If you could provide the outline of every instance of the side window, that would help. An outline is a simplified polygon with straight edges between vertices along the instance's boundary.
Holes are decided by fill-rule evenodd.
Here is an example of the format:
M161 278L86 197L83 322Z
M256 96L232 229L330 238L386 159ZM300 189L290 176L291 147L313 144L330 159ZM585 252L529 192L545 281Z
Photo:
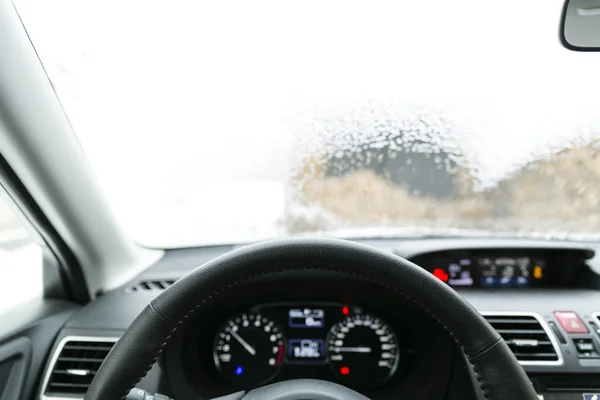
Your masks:
M42 248L33 238L30 229L26 229L27 222L15 206L11 202L3 191L0 195L0 281L2 285L0 292L0 312L4 311L35 298L43 296L43 287Z

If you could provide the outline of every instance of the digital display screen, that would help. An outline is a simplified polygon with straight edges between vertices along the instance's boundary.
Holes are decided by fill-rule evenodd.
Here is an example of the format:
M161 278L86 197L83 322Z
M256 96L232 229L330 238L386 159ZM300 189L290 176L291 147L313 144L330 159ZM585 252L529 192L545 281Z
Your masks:
M458 256L436 259L437 266L432 270L434 276L454 287L512 288L527 287L540 283L544 277L545 261L536 257L499 253Z
M323 328L324 324L324 309L319 309L304 308L300 309L289 309L289 326L292 328Z
M473 275L471 270L472 266L472 261L469 259L462 259L455 263L450 263L448 267L448 284L455 286L473 286Z
M481 273L481 286L486 287L518 287L529 286L531 282L532 260L528 257L483 257L478 260Z
M357 312L361 313L359 308L345 304L329 302L308 303L287 303L261 305L251 310L254 312L259 313L270 319L280 321L282 332L285 338L285 348L283 362L287 364L310 365L322 365L327 363L326 339L332 326Z
M324 359L324 340L320 339L290 339L288 342L288 360L293 361L311 360L312 361Z

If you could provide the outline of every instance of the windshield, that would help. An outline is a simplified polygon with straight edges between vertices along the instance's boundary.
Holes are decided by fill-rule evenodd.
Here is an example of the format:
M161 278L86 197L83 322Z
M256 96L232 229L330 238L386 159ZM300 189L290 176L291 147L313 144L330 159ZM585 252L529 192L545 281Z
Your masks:
M500 234L597 239L600 232L600 160L597 153L600 115L598 108L600 54L570 52L559 45L558 30L562 0L516 0L497 2L474 0L406 1L258 1L16 0L17 7L75 131L119 219L138 242L156 247L238 242L293 235L318 234L357 236L440 234Z

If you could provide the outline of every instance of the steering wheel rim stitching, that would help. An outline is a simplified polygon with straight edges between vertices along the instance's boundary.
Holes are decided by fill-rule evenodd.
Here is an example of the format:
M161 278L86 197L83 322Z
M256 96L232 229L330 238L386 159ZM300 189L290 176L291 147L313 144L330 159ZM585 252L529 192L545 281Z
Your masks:
M150 370L157 361L166 346L171 338L177 331L181 325L201 307L213 301L231 289L242 284L267 276L281 273L299 271L331 272L364 279L381 287L385 290L398 294L404 298L417 306L427 313L441 326L449 333L453 340L461 349L472 367L483 395L485 399L489 399L484 380L478 372L476 362L472 362L470 359L484 353L495 346L501 339L475 355L470 355L464 352L464 347L452 331L446 324L442 323L438 317L421 304L417 302L405 293L382 282L355 272L341 269L326 268L318 267L298 267L294 268L280 268L263 272L262 273L240 278L215 291L206 297L186 312L183 317L175 323L171 322L160 313L153 304L156 299L151 301L149 305L158 316L165 322L173 326L169 333L164 339L156 354L145 371L134 382L121 398L121 400L125 399L130 390L136 386Z

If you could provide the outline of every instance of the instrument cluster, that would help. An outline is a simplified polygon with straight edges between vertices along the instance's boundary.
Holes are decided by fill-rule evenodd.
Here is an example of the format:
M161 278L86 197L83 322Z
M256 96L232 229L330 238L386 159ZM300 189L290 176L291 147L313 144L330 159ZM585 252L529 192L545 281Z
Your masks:
M399 340L395 330L380 316L364 311L358 306L336 303L272 303L254 307L246 312L239 313L226 319L214 335L213 354L214 365L222 380L229 385L241 388L248 388L291 377L319 377L355 387L371 387L381 385L395 374L400 360L401 352Z

